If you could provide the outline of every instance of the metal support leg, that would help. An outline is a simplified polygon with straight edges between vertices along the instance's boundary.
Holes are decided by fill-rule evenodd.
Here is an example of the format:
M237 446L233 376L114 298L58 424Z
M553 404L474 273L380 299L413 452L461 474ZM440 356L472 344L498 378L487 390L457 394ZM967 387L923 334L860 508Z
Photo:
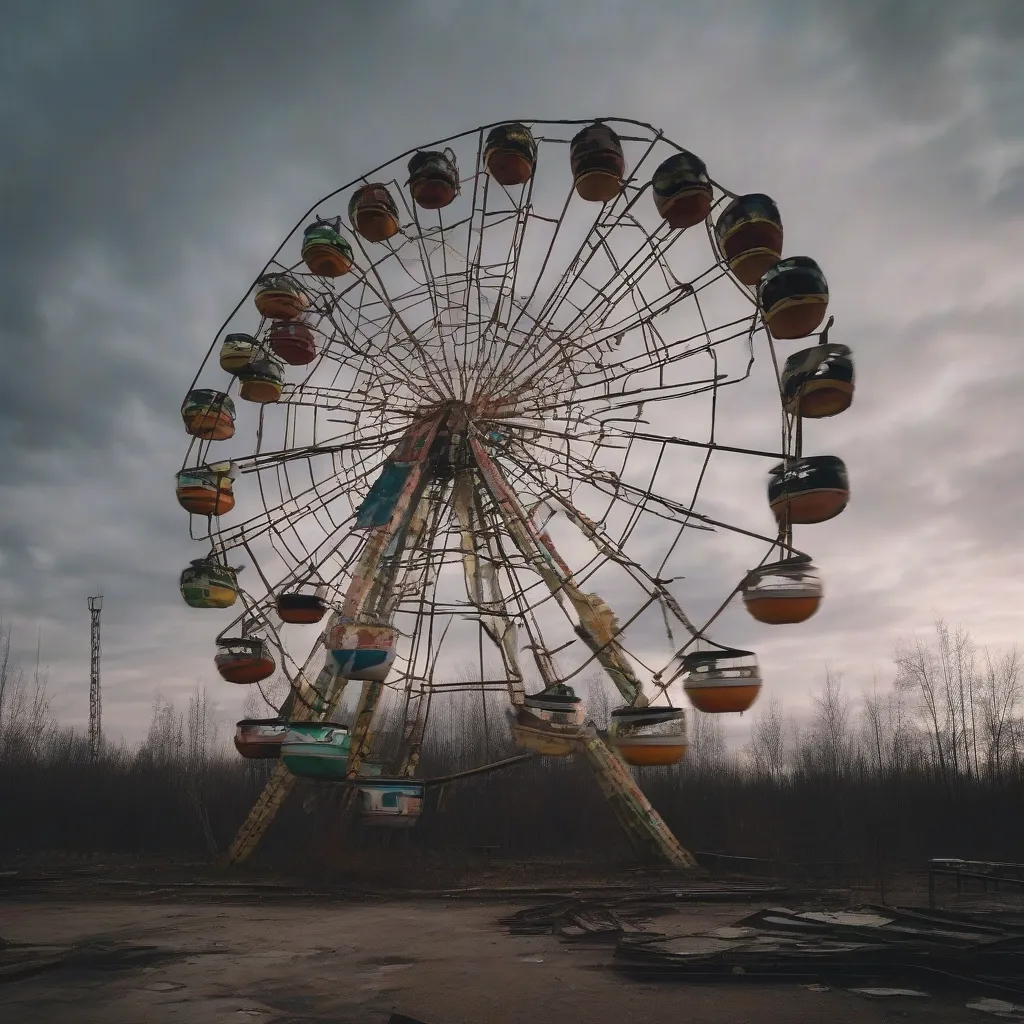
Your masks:
M606 636L595 634L611 611L598 608L596 600L582 592L549 540L538 533L500 469L477 440L472 440L471 446L485 485L496 503L509 535L521 553L533 566L556 598L566 595L577 612L581 634L585 634L597 660L626 699L639 706L646 705L640 683L613 633ZM695 870L698 866L694 858L679 842L640 789L618 754L601 739L594 728L590 727L580 742L588 762L618 821L641 856L657 859L681 870Z

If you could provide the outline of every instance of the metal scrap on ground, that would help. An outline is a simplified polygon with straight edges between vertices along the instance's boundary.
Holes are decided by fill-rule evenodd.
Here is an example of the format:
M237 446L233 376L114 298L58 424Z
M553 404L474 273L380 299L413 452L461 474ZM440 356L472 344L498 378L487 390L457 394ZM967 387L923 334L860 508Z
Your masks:
M556 934L566 941L614 942L625 936L642 936L647 942L663 935L644 927L652 918L670 913L674 905L690 902L737 902L745 900L762 900L767 897L790 898L797 895L792 888L762 883L734 882L730 883L688 882L684 884L651 885L600 891L588 896L581 893L566 893L556 901L521 910L500 920L513 935Z
M720 929L697 936L621 936L615 949L615 967L626 974L647 979L702 980L725 978L733 980L803 980L837 978L890 982L902 980L939 985L965 985L1010 995L1024 995L1024 914L1008 912L982 915L903 908L868 906L845 912L796 912L785 909L764 909L737 922L734 929Z

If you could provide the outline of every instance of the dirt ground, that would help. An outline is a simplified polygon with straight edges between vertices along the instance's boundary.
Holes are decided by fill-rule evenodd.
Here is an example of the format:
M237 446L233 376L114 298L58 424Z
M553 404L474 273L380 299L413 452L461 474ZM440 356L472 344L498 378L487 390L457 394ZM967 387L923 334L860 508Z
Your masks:
M330 901L280 899L251 904L28 899L0 903L0 937L7 942L57 947L79 944L83 959L26 977L0 977L0 1020L7 1024L307 1024L382 1024L393 1011L433 1024L616 1024L626 1021L748 1024L875 1024L881 1022L960 1024L996 1020L965 1009L966 996L875 1000L833 988L822 993L791 982L772 985L724 982L716 985L633 983L609 969L611 950L562 943L556 936L510 936L496 920L516 908L506 905L416 900ZM750 906L682 906L669 919L659 918L658 930L699 932L731 923L754 909Z

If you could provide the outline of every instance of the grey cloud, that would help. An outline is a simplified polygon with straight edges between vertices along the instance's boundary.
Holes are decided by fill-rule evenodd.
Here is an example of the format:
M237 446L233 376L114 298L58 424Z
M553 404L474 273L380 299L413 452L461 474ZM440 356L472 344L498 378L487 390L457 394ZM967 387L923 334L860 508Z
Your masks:
M827 603L806 628L773 633L731 608L716 635L760 650L770 684L796 703L817 678L826 655L853 671L863 650L883 666L895 632L926 625L934 605L958 607L957 581L990 572L994 594L1011 579L1010 542L1021 497L995 452L998 437L1014 448L1018 308L970 295L992 285L987 260L1009 281L1018 248L1008 240L1006 220L1021 211L1012 167L984 188L966 157L1019 137L1020 73L956 49L967 39L1020 38L1019 4L852 4L827 5L671 4L589 4L585 11L544 4L293 4L294 38L281 33L280 7L267 3L99 4L18 4L9 16L0 65L0 126L15 155L1 171L0 339L7 354L0 389L0 613L16 622L25 650L34 649L37 622L67 714L82 718L88 633L84 597L98 583L107 593L105 644L110 728L140 732L155 685L180 695L198 678L208 681L230 709L241 697L222 688L209 663L213 636L226 620L182 607L176 573L197 552L170 489L185 446L177 406L217 327L291 224L318 196L407 147L504 116L588 116L609 111L639 116L713 158L723 183L773 192L784 204L788 245L819 256L832 281L838 334L855 349L861 390L849 415L814 426L808 442L848 459L855 498L843 517L800 535L826 573ZM679 558L680 593L702 610L748 565L753 546L693 534ZM723 470L699 507L724 519L768 529L762 463ZM759 384L731 399L721 433L726 443L763 442L775 410L770 388ZM970 82L985 117L942 126ZM946 587L931 572L936 556L950 560ZM659 555L660 537L636 545L643 557ZM939 407L916 411L915 398L934 393ZM1002 570L986 561L992 549L1008 552ZM760 93L775 96L767 111L749 101ZM967 537L971 546L954 554L950 539ZM970 251L972 260L958 271L953 256ZM1000 373L999 387L969 380ZM903 575L886 587L894 563Z

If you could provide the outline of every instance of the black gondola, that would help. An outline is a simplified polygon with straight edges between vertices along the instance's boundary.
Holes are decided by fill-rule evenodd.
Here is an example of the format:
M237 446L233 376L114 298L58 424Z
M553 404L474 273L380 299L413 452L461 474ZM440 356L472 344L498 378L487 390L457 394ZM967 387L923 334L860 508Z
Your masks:
M731 271L742 284L756 286L765 273L781 259L783 244L783 225L777 205L769 196L762 194L748 194L732 200L722 212L715 226L716 239Z
M854 368L848 346L826 343L793 354L786 361L781 377L783 401L786 412L808 418L823 418L837 415L850 407L854 393Z
M704 221L710 212L712 201L712 186L708 177L706 165L700 158L686 151L680 151L667 159L656 169L652 178L652 189L657 210L671 228L683 230Z
M767 326L773 338L780 340L804 338L816 330L824 320L829 300L829 290L826 278L817 263L811 258L797 256L781 260L765 272L758 286L757 298Z
M844 462L836 456L828 455L796 458L777 465L771 471L768 487L769 505L780 524L810 524L824 522L840 514L847 505L850 494L848 475Z
M533 175L537 154L537 144L530 130L521 123L513 122L497 126L490 131L485 142L484 163L489 173L500 185L510 187L526 183Z

